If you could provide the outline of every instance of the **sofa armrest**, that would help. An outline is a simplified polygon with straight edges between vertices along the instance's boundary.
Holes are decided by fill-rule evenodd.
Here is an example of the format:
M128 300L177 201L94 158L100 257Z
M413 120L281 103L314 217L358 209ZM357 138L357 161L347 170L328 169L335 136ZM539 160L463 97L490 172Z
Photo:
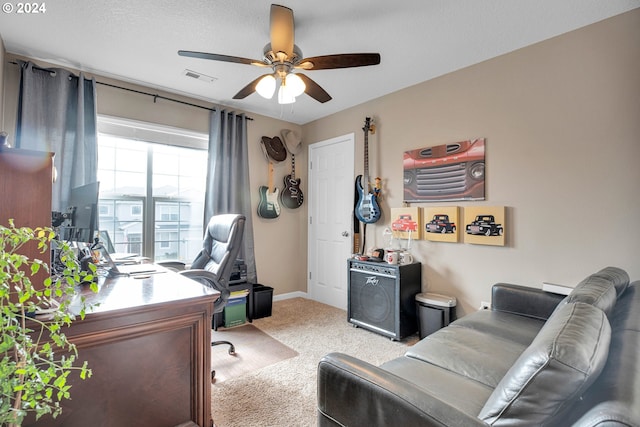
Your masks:
M511 313L542 320L547 320L556 307L565 297L565 295L556 294L544 291L540 289L517 285L502 283L497 283L492 288L492 310Z
M484 422L475 417L465 413L419 388L407 381L373 365L342 353L329 353L318 364L318 426L410 426L414 425L427 426L450 426L457 425L474 426L487 426Z

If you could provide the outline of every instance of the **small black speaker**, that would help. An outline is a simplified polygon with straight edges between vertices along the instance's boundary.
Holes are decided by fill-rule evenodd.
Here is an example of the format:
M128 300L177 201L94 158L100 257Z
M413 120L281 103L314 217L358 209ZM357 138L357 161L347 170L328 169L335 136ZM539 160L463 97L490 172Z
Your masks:
M415 263L401 266L353 260L349 260L348 321L356 326L370 330L397 340L413 334L418 331L415 304L415 295L421 291L421 263Z

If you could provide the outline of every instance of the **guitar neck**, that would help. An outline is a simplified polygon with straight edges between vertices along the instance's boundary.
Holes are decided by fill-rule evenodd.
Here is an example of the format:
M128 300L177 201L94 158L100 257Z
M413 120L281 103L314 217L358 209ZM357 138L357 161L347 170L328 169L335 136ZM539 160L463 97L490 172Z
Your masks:
M368 156L368 132L369 131L365 130L364 141L364 181L367 186L369 185L369 177Z
M367 194L369 191L369 167L368 156L369 158L368 151L368 136L370 128L371 119L368 117L365 118L365 124L363 128L364 134L364 173L363 178L364 181L363 186L365 187Z
M293 154L291 154L292 164L291 176L292 180L295 180L295 155Z
M270 160L268 163L268 188L269 192L274 192L273 177L274 168L273 170L273 164Z

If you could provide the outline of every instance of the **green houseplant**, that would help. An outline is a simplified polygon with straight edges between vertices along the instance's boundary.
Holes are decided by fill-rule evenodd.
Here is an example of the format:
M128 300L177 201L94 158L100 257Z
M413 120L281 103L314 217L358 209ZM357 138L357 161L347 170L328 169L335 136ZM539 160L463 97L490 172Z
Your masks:
M86 362L77 361L77 349L66 337L64 331L75 320L75 316L68 310L77 285L81 283L91 283L92 290L97 291L97 284L93 283L94 265L90 272L81 271L76 255L68 245L55 240L55 231L50 228L17 228L10 218L8 227L0 226L0 318L2 325L2 334L0 340L0 425L19 426L27 414L33 413L37 419L46 414L56 417L63 410L59 402L70 397L70 386L67 381L71 372L77 371L82 379L89 377L91 373ZM48 274L42 283L35 282L37 273L43 269L49 272L49 265L38 259L30 259L20 252L28 242L34 242L43 255L52 244L57 246L57 259L54 275ZM83 298L80 303L79 317L83 318L87 308Z

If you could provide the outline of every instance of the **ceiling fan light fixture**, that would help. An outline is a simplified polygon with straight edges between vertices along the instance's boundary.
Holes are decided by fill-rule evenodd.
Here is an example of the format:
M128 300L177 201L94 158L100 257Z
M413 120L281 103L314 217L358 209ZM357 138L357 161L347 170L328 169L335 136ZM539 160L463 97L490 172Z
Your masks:
M258 94L267 99L271 99L272 98L276 88L276 78L272 75L266 75L256 84L256 90Z
M279 104L285 104L294 103L296 97L305 92L306 86L302 79L298 76L292 73L286 74L282 73L281 84L278 93L278 100Z
M320 103L331 101L331 97L321 86L304 74L295 75L290 72L299 69L310 71L360 67L380 64L380 53L351 53L324 55L304 58L301 50L295 43L295 31L293 9L272 3L270 13L270 38L263 50L263 60L258 60L235 56L193 51L179 50L179 56L272 68L273 74L257 77L235 94L232 99L243 99L255 92L259 93L263 98L272 99L280 79L280 87L278 93L278 103L295 103L295 97L305 93Z
M278 94L278 103L281 104L287 104L294 103L295 101L295 97L286 85L282 84L279 89Z
M291 73L286 76L286 86L292 95L296 97L305 92L306 86L302 79L296 74ZM284 86L284 80L283 83Z

